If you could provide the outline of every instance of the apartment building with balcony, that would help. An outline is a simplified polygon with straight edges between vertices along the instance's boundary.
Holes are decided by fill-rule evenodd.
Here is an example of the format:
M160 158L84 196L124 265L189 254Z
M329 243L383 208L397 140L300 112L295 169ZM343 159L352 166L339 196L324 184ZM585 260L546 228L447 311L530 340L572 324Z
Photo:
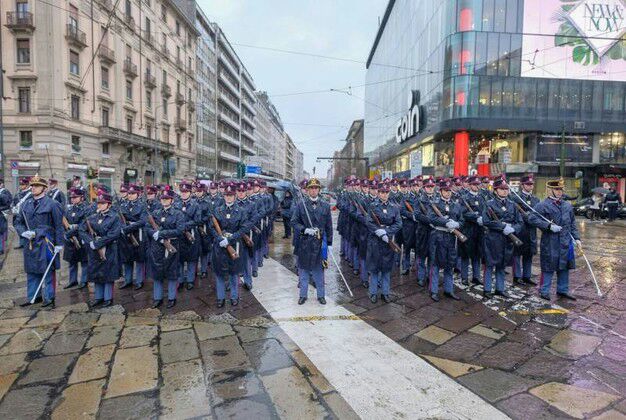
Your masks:
M261 167L262 174L279 178L285 178L286 144L286 138L284 134L284 130L279 113L270 100L266 92L256 92L257 130L256 156L249 158L247 164Z
M64 182L77 175L86 181L88 172L97 171L99 181L117 189L122 182L175 182L187 176L195 176L196 130L196 87L195 74L197 31L194 24L172 0L58 0L54 2L31 0L0 0L2 4L2 51L4 95L3 105L4 145L3 171L7 185L15 185L20 176L39 174L47 177L51 175Z

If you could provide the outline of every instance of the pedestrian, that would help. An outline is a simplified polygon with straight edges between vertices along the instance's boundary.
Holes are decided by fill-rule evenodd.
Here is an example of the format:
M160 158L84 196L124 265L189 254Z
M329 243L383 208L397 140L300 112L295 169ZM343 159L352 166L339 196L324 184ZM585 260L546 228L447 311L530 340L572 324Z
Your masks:
M495 294L506 298L510 297L506 291L505 276L505 269L510 263L513 256L514 244L508 235L517 234L521 231L523 222L520 214L516 206L509 198L509 186L504 178L497 178L493 184L494 192L491 199L487 201L482 213L482 218L484 225L487 229L484 240L483 251L486 268L484 278L484 298L493 298L492 288L493 274L495 270L496 286Z
M297 204L297 209L294 216L293 225L294 229L300 233L296 254L298 259L299 287L299 297L298 304L302 306L306 301L308 296L309 278L314 281L317 293L317 298L320 304L326 304L325 295L324 272L325 257L321 252L332 253L332 246L333 232L330 205L319 197L321 185L318 179L312 177L307 184L307 197L302 197Z
M463 208L463 215L464 223L461 229L462 233L469 239L459 246L459 254L461 258L461 280L463 285L469 286L469 270L470 264L472 269L472 283L477 285L481 284L480 279L480 270L482 253L480 244L482 243L484 230L482 216L482 212L485 207L486 203L483 196L479 193L479 189L481 182L478 176L472 176L467 180L468 188L465 192L459 193L459 201Z
M226 282L230 283L230 304L236 307L239 303L239 274L241 270L241 259L239 255L242 250L240 243L241 236L246 226L245 216L240 206L235 205L236 188L234 183L230 183L224 187L224 203L214 210L210 226L212 235L214 239L212 249L212 268L216 279L217 308L223 308L226 300Z
M542 233L540 244L540 256L541 276L539 288L540 298L550 301L550 290L554 273L557 277L557 296L572 300L577 299L569 293L569 270L575 269L575 260L574 245L581 247L582 245L576 223L572 205L567 201L563 199L564 181L561 179L551 180L546 183L548 197L536 205L533 212L529 214L529 223L540 229Z
M8 222L5 215L11 207L13 199L12 195L5 187L4 183L4 179L0 178L0 255L3 255L5 251L7 236L8 238Z
M617 212L621 199L620 195L616 191L615 187L611 187L608 193L605 198L605 205L608 211L608 221L611 222L615 220L617 215Z
M514 196L513 201L517 206L523 221L518 237L522 241L522 245L514 248L513 267L513 283L521 285L536 285L537 283L531 279L532 271L532 263L533 257L537 252L537 234L536 227L530 224L529 219L532 209L541 201L533 194L534 184L534 178L530 174L521 178L520 194Z
M201 246L197 229L202 223L202 212L196 201L192 197L192 184L189 182L181 182L179 186L180 196L180 201L174 206L183 213L184 221L183 234L179 242L179 291L184 287L188 290L193 289L198 261L201 249Z
M48 183L49 187L48 188L47 195L54 200L58 202L63 210L67 207L67 199L65 195L58 187L58 180L53 178L49 178Z
M85 201L85 196L86 192L80 187L74 187L69 190L70 200L70 204L64 213L69 226L65 233L65 237L63 259L69 263L69 282L63 289L68 289L76 286L80 289L87 287L88 259L87 244L83 242L80 236L80 227L86 218L91 215L91 208ZM78 275L79 266L81 271L80 280Z
M148 237L152 239L149 243L148 253L149 257L150 271L153 281L153 308L158 308L163 304L164 294L164 283L167 283L168 310L176 305L179 271L179 254L178 249L184 227L184 214L173 206L174 192L168 187L162 191L160 198L160 206L151 214L145 229Z
M121 239L118 245L123 266L124 276L124 283L118 288L123 289L130 287L134 284L134 290L138 290L142 288L144 284L146 273L145 267L146 243L144 232L146 208L145 203L140 200L140 188L136 185L132 184L128 186L126 201L121 201L118 210L122 222L121 231Z
M24 268L27 276L27 302L23 303L22 307L29 306L34 297L36 302L43 302L42 307L54 307L55 302L56 278L56 270L60 270L60 259L55 256L63 250L64 232L62 221L62 211L59 204L46 195L47 181L36 175L29 180L32 196L24 201L20 211L15 217L14 222L18 235L25 239L25 245L23 249ZM34 295L40 283L42 284L41 291L43 298ZM46 270L53 258L55 259L50 268L46 275Z
M394 236L402 229L402 221L398 206L390 202L390 188L384 184L378 187L378 200L371 202L366 218L366 225L368 231L366 261L365 267L370 274L369 289L370 301L376 304L379 291L384 302L390 302L391 272L397 254L390 246L390 242L394 240Z
M290 191L286 191L284 198L280 203L281 213L283 223L284 231L283 239L289 239L291 236L291 208L293 201L292 195Z
M443 269L443 279L444 295L455 300L461 300L454 292L453 277L453 271L456 266L458 253L457 248L458 237L452 232L461 228L464 222L463 215L463 210L460 205L452 199L452 181L444 179L438 183L440 198L431 202L427 209L432 230L429 236L429 262L430 266L429 277L429 288L431 299L438 303L439 299L439 271Z

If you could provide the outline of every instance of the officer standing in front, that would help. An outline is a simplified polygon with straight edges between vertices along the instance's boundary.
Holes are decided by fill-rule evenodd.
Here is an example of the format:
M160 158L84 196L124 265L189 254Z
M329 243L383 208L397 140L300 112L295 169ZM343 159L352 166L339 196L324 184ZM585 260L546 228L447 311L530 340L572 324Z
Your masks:
M537 253L537 234L536 227L529 223L529 216L533 209L540 201L537 197L533 195L534 181L532 175L522 176L521 183L521 189L520 193L512 197L513 202L517 204L518 208L523 220L522 228L518 236L523 243L520 247L516 247L514 251L513 264L514 276L513 280L515 284L526 285L537 285L531 278L533 256Z
M326 304L325 296L324 273L322 250L324 243L326 243L328 253L332 252L332 244L333 232L330 205L319 197L321 186L320 181L313 177L307 184L307 197L303 197L297 203L293 221L294 230L300 233L296 254L298 259L299 277L299 286L300 290L298 304L303 305L306 301L308 296L309 276L314 280L317 293L318 301L322 304Z
M89 205L85 203L85 191L79 187L77 188L71 188L69 194L71 203L68 207L65 213L65 217L70 225L69 229L65 232L65 239L63 259L69 263L69 282L63 289L68 289L78 285L79 290L87 287L88 260L87 245L81 239L79 230L82 223L91 213L91 209ZM81 271L80 282L78 278L79 263Z
M144 235L143 229L145 225L145 218L146 210L145 205L139 198L140 189L135 185L130 185L128 188L127 200L121 203L118 210L120 215L124 217L126 224L122 223L121 234L122 239L119 243L121 259L124 269L124 275L125 283L118 288L123 289L132 286L134 281L134 290L138 290L142 288L144 283L146 273L145 268L145 263L146 241Z
M416 273L418 285L424 287L430 266L430 256L429 239L431 232L429 209L432 203L437 200L434 190L435 184L433 176L423 179L423 186L422 193L415 201L414 212L416 223L415 243L416 263Z
M472 283L476 285L480 284L480 271L482 251L480 244L482 243L484 230L482 215L482 211L486 203L483 197L479 192L480 180L477 176L472 176L467 179L468 189L459 192L458 199L459 204L463 207L464 219L464 223L461 230L468 239L459 246L459 253L461 260L461 279L463 285L469 285L469 270L470 264L472 269Z
M192 185L187 182L183 182L179 185L181 201L175 205L182 213L184 217L184 225L183 234L180 240L179 273L179 291L185 285L187 290L193 289L194 285L196 270L201 248L197 227L202 223L202 213L201 209L192 197Z

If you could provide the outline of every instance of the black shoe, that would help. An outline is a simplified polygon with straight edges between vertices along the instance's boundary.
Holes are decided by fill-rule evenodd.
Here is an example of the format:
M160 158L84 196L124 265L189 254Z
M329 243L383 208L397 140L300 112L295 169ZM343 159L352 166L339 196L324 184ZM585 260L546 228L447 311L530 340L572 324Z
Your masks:
M440 301L440 298L438 294L432 293L431 292L430 296L433 301L438 302Z
M269 256L268 255L264 255L265 260L266 259L269 259Z
M472 283L476 285L480 285L481 283L479 279L474 277L473 279L472 277Z
M217 307L219 308L223 308L225 304L225 299L221 299L217 301Z
M192 283L186 283L186 290L192 290L194 288L194 284Z
M484 291L483 294L484 299L489 299L493 298L494 294L490 291Z
M166 306L166 308L170 309L171 308L175 306L176 304L176 299L171 299L173 300L168 300L168 302Z
M369 281L365 281L361 283L362 286L367 289L369 288Z
M425 285L425 280L418 280L417 283L420 287L424 287Z
M120 288L120 290L128 288L132 286L132 283L125 283L118 287L119 290Z
M184 284L183 283L179 283L177 287L177 291L182 291L184 287Z
M54 298L48 301L44 301L41 307L43 308L48 307L52 308L51 309L55 307L55 300Z
M409 270L407 269L404 270L400 273L403 275L407 275L409 274Z
M522 278L523 283L530 285L536 286L537 284L537 282L536 282L530 278Z
M102 305L103 308L109 307L113 306L113 301L111 300L106 300Z
M325 297L320 297L319 299L318 297L318 302L323 305L325 305L327 303Z
M469 280L467 279L462 279L462 282L461 280L462 285L469 286Z
M305 303L307 299L306 297L300 297L298 301L298 304L301 305Z
M258 263L258 267L261 268L263 267L263 262L261 261Z
M290 237L286 236L283 236L282 239L287 239Z
M15 250L19 249L23 249L23 246L20 245L15 247L12 249L17 249Z
M496 290L495 295L500 296L506 298L511 298L510 294L507 293L509 292L504 291L500 291Z
M370 296L370 301L375 304L375 302L376 304L378 299L377 295L373 294L371 295Z
M32 305L28 299L27 301L20 304L19 306L23 308L27 307Z
M388 295L383 295L385 294L381 295L381 300L386 303L390 303L391 301Z
M250 291L252 288L252 286L246 283L244 283L243 286L244 289L248 291Z
M449 292L444 292L444 295L454 300L461 300L460 297L453 292L447 293Z
M353 274L356 276L360 275L359 274L359 270L355 269L353 269Z
M105 301L102 299L96 299L88 303L88 306L91 308L93 308L103 303Z
M523 283L521 279L522 278L517 277L513 277L513 284L518 285L523 285Z
M208 276L207 272L202 272L200 275L201 278L207 278Z
M574 301L578 300L577 299L577 298L567 292L565 293L561 293L557 292L557 296L558 296L562 298Z
M239 303L239 299L232 299L230 300L231 306L237 306Z
M252 277L256 278L257 276L258 278L258 273L257 271L253 271L252 273Z
M544 300L551 301L551 298L549 294L545 294L541 293L540 292L539 297Z
M159 300L155 300L152 306L152 308L158 308L163 305L163 300L161 299Z
M453 274L460 274L460 270L459 269L455 267L453 270Z
M77 288L78 289L83 289L87 287L89 285L86 283L82 283L84 284L80 284Z
M74 283L70 283L62 288L65 290L66 290L74 287L78 285L78 283L76 282L72 282Z
M144 285L143 284L142 282L141 284L137 285L135 285L133 289L136 291L142 289Z

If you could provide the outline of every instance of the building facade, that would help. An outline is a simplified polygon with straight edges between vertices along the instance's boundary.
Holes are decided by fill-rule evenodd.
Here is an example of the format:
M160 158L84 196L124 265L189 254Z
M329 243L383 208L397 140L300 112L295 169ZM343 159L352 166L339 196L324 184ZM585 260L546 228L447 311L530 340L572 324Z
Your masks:
M65 0L50 2L31 0L0 0L2 5L2 51L4 100L3 106L3 171L7 185L15 186L19 177L31 175L53 176L63 183L76 176L118 188L122 182L173 182L195 174L195 72L197 32L194 25L171 0L97 0Z
M371 160L371 175L387 172L399 177L422 174L446 175L476 173L483 175L507 174L513 181L525 173L535 173L540 189L544 179L564 174L568 190L586 193L593 187L609 181L624 196L626 177L626 53L623 47L626 24L625 19L609 20L609 16L624 16L624 2L617 0L605 0L603 8L595 8L590 0L571 2L545 0L540 8L531 0L390 0L367 61L365 117L365 153ZM610 10L610 15L602 15L602 10Z
M279 113L271 102L266 92L260 91L256 93L256 108L257 112L256 117L257 125L256 136L257 142L255 146L256 150L256 155L252 158L248 158L247 165L261 166L261 174L278 178L285 178L286 142L286 138L284 135L284 130Z
M345 139L346 143L342 149L334 153L332 163L333 173L330 185L333 188L337 188L343 185L343 181L350 176L354 176L361 178L368 176L367 171L367 165L364 159L363 149L364 141L364 120L361 119L353 121Z

